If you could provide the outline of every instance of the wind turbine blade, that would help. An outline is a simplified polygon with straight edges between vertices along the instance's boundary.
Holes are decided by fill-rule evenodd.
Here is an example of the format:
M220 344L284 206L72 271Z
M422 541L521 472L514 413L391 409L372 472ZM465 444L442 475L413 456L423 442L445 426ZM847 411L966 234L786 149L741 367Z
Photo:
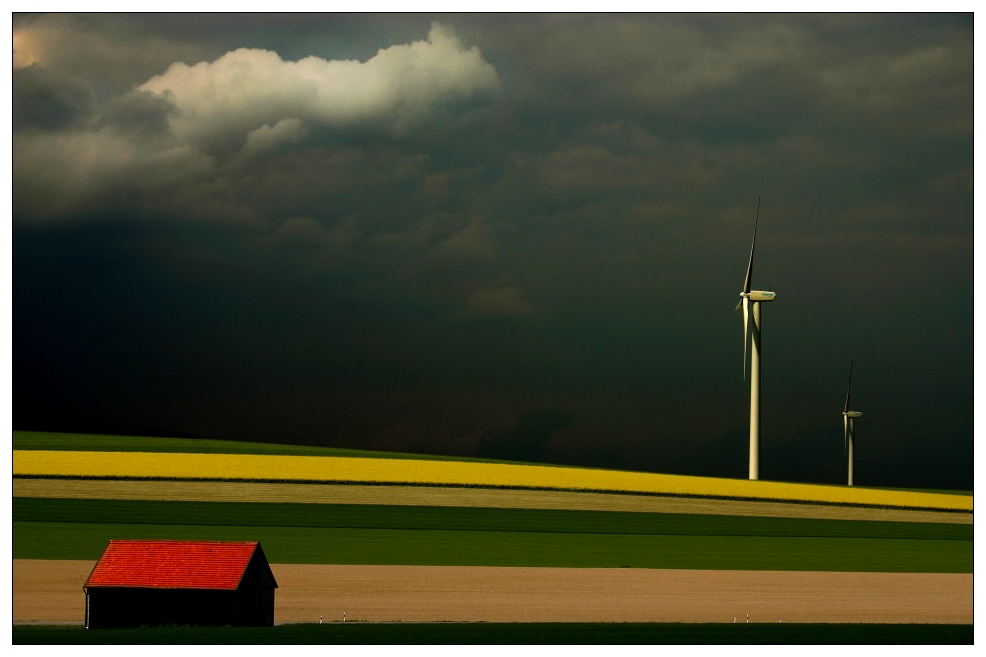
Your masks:
M752 277L752 270L754 255L756 234L758 222L760 202L760 197L758 197L758 203L755 224L754 236L751 245L751 251L750 258L744 284L743 292L747 294L750 293Z
M741 297L741 300L736 304L738 305L734 308L734 312L735 311L739 310L743 303L743 299Z
M848 445L849 429L848 424L849 420L847 416L843 415L844 423L844 456L848 455Z
M851 387L851 380L853 364L853 360L851 360L851 364L849 376L849 382L847 390L847 395L844 410L844 412L848 412L849 406Z
M744 381L745 379L745 371L747 360L747 350L749 342L749 304L750 302L748 297L743 297L742 300L744 328L744 348L743 371Z

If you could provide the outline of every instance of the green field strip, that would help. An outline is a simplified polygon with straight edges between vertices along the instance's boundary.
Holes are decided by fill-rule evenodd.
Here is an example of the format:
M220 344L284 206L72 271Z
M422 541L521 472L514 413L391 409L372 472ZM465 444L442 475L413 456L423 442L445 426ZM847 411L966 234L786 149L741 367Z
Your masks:
M77 626L13 626L12 641L13 645L130 644L365 644L389 645L498 644L605 645L620 644L789 644L966 645L974 644L973 625L833 624L752 623L693 624L683 623L367 623L284 624L268 628L244 628L178 627L90 630Z
M476 531L234 526L53 523L13 521L13 557L20 559L97 559L110 539L163 539L260 541L271 563L565 567L619 567L701 569L972 573L974 544L970 541L840 538L735 536L687 536Z
M330 505L285 503L153 501L32 498L13 498L12 515L14 521L130 524L303 527L555 533L656 535L830 537L973 541L973 526L957 524L814 519L688 514L459 507L421 507L369 505Z
M105 435L20 431L13 431L13 450L98 451L185 453L320 456L475 462L482 463L527 463L470 457L434 455L269 443L222 440Z

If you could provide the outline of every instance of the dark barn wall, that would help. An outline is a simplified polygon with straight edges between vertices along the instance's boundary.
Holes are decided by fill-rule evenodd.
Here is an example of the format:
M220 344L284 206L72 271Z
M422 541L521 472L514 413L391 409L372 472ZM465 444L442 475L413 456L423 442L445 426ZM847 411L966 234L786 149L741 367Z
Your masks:
M87 628L104 628L164 625L203 625L272 626L274 617L274 589L266 587L244 588L234 591L170 589L114 588L94 588L87 590Z
M261 546L258 544L256 549L242 576L239 587L240 589L251 588L277 588L277 584Z

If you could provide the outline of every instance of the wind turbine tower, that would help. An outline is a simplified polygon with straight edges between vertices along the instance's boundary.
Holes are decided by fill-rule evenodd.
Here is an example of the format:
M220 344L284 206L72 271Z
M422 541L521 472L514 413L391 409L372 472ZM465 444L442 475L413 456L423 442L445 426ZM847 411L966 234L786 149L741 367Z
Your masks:
M750 341L751 327L750 323L752 302L752 350L750 368L751 393L750 410L750 440L749 463L749 480L759 480L760 442L759 438L760 416L760 370L762 326L761 321L761 303L775 300L775 292L751 290L756 233L758 223L760 202L758 197L757 213L749 263L743 288L740 294L741 300L736 309L743 308L744 335L744 381L746 376L747 345Z
M849 377L849 382L846 400L843 413L844 429L844 443L845 453L848 457L848 485L853 487L854 462L853 464L854 452L854 420L862 416L861 412L849 410L849 406L851 389L851 381L853 362L851 361Z

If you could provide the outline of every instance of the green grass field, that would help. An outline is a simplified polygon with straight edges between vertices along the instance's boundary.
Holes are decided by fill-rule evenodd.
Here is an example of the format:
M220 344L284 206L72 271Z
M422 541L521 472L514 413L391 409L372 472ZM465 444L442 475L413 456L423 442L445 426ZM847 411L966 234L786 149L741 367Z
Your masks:
M945 540L732 536L686 536L479 531L188 525L62 523L14 521L13 526L13 558L96 560L109 539L180 539L260 541L269 560L274 563L299 563L572 567L616 567L710 569L972 573L973 561L972 541Z
M973 526L956 524L816 519L689 514L464 507L427 507L282 503L159 501L36 498L14 498L12 510L14 521L172 525L177 524L253 526L529 532L652 535L747 536L908 539L973 541Z
M202 628L176 627L105 630L86 630L78 626L13 626L12 644L37 644L397 644L438 645L457 644L656 644L953 644L971 645L974 641L973 625L878 625L856 624L694 624L612 623L333 623L285 625L269 628Z
M13 550L15 558L52 559L97 559L110 538L175 538L260 541L270 561L278 563L588 567L881 571L886 572L973 572L973 526L965 525L642 513L446 507L429 507L13 498Z

